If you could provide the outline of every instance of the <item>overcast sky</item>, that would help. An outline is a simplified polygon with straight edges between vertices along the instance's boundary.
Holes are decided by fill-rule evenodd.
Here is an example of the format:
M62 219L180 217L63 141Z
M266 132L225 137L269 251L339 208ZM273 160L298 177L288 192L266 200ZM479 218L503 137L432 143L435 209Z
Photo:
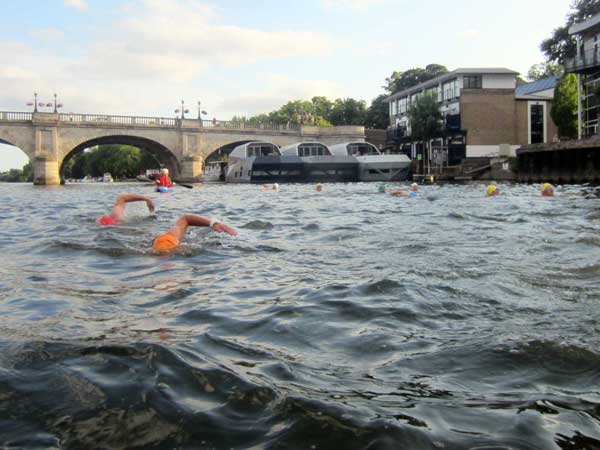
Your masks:
M451 70L461 67L506 67L525 74L530 66L543 60L538 44L564 21L571 0L427 0L423 1L393 0L222 0L218 1L172 0L21 0L17 2L3 2L0 20L3 32L0 38L0 110L27 111L26 103L38 92L41 100L50 101L55 91L64 105L63 111L108 114L172 116L182 98L195 116L199 100L210 118L227 119L234 115L248 115L272 110L291 99L309 99L313 96L350 97L369 101L381 93L384 80L395 70L401 71L434 63L443 64ZM20 150L0 144L0 170L21 166L28 160Z

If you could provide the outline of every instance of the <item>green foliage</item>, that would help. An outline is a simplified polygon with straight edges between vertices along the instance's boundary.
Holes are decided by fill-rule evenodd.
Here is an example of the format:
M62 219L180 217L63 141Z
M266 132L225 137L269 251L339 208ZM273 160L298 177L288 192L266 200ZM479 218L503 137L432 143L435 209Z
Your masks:
M527 77L529 81L536 81L553 76L560 76L564 73L564 69L562 65L548 62L543 62L531 66L528 72Z
M139 148L125 145L102 145L96 147L91 150L80 153L74 156L71 160L67 162L63 172L66 178L82 178L86 176L99 177L106 173L111 173L114 178L118 179L129 178L133 178L146 169L154 169L159 167L159 163L150 153L140 150Z
M404 72L394 71L391 76L385 79L385 84L383 87L386 92L390 94L410 88L416 85L430 80L444 74L448 73L448 70L445 66L437 64L430 64L423 68L416 68L410 69Z
M0 182L33 182L33 174L32 165L30 161L24 165L22 169L10 169L9 171L0 173Z
M389 104L385 101L388 96L387 94L381 94L373 100L366 112L365 122L364 123L365 127L375 129L386 129L389 125Z
M557 126L561 137L574 138L578 136L577 127L577 110L578 106L577 85L577 77L573 74L566 74L557 84L554 94L551 115L554 122Z
M548 61L560 64L564 64L566 60L576 55L576 42L568 33L569 27L575 23L583 21L600 12L600 0L574 0L571 4L571 10L567 15L565 25L557 28L553 32L551 37L542 41L540 48L545 55Z
M344 99L336 99L333 105L330 117L328 119L334 126L347 125L363 125L366 117L366 102L362 100L357 100L350 98L346 98Z
M426 141L442 133L441 126L443 118L436 98L430 95L422 95L411 105L407 112L408 117L411 125L411 135L418 140Z

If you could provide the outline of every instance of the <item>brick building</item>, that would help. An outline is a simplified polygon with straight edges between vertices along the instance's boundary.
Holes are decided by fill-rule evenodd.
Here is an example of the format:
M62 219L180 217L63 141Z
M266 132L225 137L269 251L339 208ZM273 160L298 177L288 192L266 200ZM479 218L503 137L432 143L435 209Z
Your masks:
M406 90L395 93L388 98L391 125L387 133L387 146L415 158L422 152L422 143L413 141L407 112L411 104L421 95L432 95L438 101L443 118L442 132L430 143L432 148L444 149L449 164L456 164L466 157L490 156L499 154L501 144L509 144L513 156L516 149L522 145L531 143L550 142L556 139L557 130L550 116L551 104L556 78L548 79L517 86L517 72L502 68L467 68L458 69Z

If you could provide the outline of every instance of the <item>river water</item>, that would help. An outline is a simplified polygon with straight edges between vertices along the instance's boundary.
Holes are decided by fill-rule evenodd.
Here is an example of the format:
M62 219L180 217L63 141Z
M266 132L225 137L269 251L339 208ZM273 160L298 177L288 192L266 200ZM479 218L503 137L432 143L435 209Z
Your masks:
M557 198L541 198L538 186L502 185L503 196L486 199L484 184L425 186L414 200L376 193L377 183L327 184L320 193L310 185L282 185L278 192L251 185L206 185L165 194L149 193L150 187L127 184L45 187L1 184L0 297L0 449L480 449L600 449L600 199L583 199L584 186L559 187ZM167 230L182 212L220 217L239 231L235 238L201 228L190 229L179 252L165 257L148 252L153 237ZM126 224L101 228L94 220L109 211L116 196L124 192L148 194L156 201L157 214L149 215L144 203L128 204Z

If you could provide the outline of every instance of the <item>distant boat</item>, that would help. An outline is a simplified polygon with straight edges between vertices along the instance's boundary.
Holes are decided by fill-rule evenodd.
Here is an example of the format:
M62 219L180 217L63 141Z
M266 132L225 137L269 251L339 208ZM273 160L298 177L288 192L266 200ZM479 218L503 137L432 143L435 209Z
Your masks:
M225 173L227 166L227 161L213 161L205 164L202 174L201 179L202 182L216 182L225 181Z
M112 173L104 173L104 174L101 181L103 182L107 182L112 183L114 180L111 174Z
M382 153L373 145L367 142L347 142L345 143L330 145L329 148L334 155L345 155L355 157L359 165L359 181L388 181L405 180L408 178L411 161L406 155L402 154L387 155Z
M281 148L281 155L297 156L303 161L303 172L302 181L315 182L349 182L358 180L358 161L354 157L346 155L333 155L327 146L318 142L300 142Z
M229 182L263 183L268 182L281 182L283 181L294 182L302 181L302 176L303 162L298 156L282 156L278 148L275 144L267 142L250 142L235 147L230 154L226 174L226 181Z

